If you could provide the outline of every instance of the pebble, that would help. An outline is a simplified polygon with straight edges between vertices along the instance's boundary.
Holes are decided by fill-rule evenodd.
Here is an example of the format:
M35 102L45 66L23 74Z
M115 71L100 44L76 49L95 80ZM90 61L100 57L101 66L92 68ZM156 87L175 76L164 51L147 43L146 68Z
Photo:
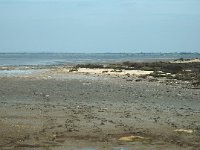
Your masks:
M140 136L136 136L130 135L132 136L123 137L119 138L119 141L129 142L133 142L138 140L142 140L145 138Z

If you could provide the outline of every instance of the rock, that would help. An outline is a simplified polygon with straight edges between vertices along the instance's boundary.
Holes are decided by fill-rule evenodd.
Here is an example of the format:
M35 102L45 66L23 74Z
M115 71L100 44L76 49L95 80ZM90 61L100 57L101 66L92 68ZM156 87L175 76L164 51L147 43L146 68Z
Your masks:
M150 82L154 82L159 81L159 80L155 78L151 78L147 80Z
M45 95L46 99L47 98L51 95Z
M109 71L106 70L102 71L102 73L109 73L107 72Z
M108 108L99 108L101 109L97 111L99 112L104 112L108 110Z
M143 80L142 79L137 79L134 81L138 82Z
M173 131L181 133L187 133L192 134L194 131L191 129L177 129Z
M145 138L140 136L136 136L130 135L132 136L122 137L118 140L120 141L129 142L139 141L137 140L142 140Z

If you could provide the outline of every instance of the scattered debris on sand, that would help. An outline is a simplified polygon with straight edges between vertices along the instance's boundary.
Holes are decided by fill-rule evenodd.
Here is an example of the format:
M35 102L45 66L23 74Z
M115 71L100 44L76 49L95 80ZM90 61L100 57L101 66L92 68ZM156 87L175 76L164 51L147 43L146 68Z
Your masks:
M194 133L194 130L190 129L177 129L173 131L181 133L186 133L190 134Z
M144 137L131 135L132 136L128 136L119 138L119 141L130 142L132 142L140 140L144 140L145 138Z

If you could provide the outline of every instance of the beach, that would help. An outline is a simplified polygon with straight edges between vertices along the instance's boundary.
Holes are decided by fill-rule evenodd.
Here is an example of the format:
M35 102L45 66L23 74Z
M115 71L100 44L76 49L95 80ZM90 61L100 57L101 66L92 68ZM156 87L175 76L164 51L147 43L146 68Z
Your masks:
M17 149L22 150L31 149L44 150L42 149L59 150L69 149L72 150L99 150L103 149L108 150L112 149L116 150L147 149L161 149L170 150L185 149L198 150L200 146L200 88L187 81L154 77L150 75L153 71L137 70L116 70L105 68L78 68L77 70L63 66L49 67L34 68L28 67L1 68L1 70L6 70L7 72L2 73L0 79L0 143L0 149ZM9 71L15 69L14 73Z

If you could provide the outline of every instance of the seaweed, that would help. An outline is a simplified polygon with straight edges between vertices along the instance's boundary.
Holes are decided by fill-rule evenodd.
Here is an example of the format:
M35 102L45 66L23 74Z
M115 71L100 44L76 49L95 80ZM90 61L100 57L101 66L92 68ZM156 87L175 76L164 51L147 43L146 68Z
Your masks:
M92 69L97 68L104 68L104 66L100 64L79 64L74 67L76 68L88 68Z
M122 63L110 64L105 65L97 64L80 64L74 67L77 68L92 68L90 69L97 68L108 68L116 70L114 71L129 70L138 70L151 71L155 71L149 75L151 76L156 77L164 77L170 79L174 79L187 81L190 80L194 82L196 82L200 81L200 64L199 62L183 63L175 63L159 61L160 62L134 62L126 61ZM181 58L179 60L187 60L189 59L185 59Z

